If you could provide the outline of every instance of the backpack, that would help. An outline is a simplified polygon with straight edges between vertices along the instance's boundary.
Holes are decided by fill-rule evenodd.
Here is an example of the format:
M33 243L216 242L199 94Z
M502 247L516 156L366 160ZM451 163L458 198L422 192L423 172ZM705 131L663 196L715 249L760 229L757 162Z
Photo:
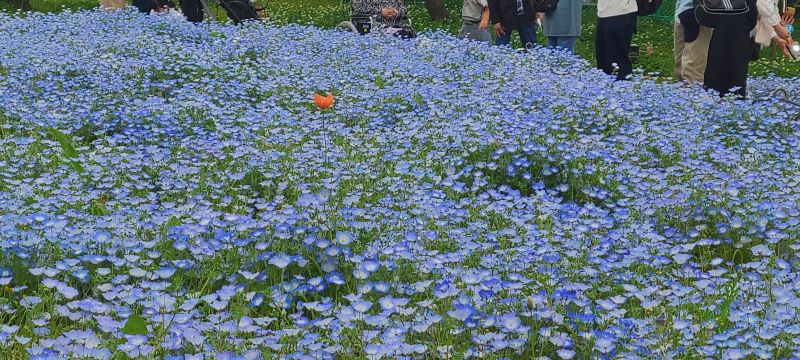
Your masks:
M656 13L661 5L662 0L637 0L637 4L638 8L637 15L640 16L648 16Z
M532 8L536 12L550 12L556 9L559 0L533 0Z
M745 16L750 11L749 6L746 0L694 0L695 8L695 16L699 24L711 28L723 27L733 25L740 21L742 16Z

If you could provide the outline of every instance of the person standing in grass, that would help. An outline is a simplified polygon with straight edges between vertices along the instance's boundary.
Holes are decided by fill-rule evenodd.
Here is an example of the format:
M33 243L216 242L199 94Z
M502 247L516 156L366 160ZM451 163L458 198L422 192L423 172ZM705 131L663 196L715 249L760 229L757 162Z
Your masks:
M732 92L738 97L742 98L746 96L746 84L750 61L754 53L754 39L750 36L757 23L758 15L756 0L747 0L749 12L739 16L731 24L714 28L709 48L707 65L704 77L704 87L718 91L722 96Z
M491 21L494 25L495 39L495 45L509 45L511 41L511 33L514 29L519 33L520 39L524 46L528 47L536 44L536 36L535 13L530 0L488 0Z
M595 47L596 53L597 68L608 74L616 74L618 80L625 80L632 72L632 65L629 55L630 48L637 23L637 14L638 8L636 0L598 0L597 5L598 16Z
M488 29L488 25L490 14L489 8L487 0L464 0L462 8L462 17L463 23L458 36L461 39L468 39L477 41L491 43L491 35Z
M556 47L568 50L569 52L574 53L577 38L580 36L581 28L581 12L582 0L560 0L556 8L552 11L543 14L543 30L548 42L548 47Z
M694 12L694 0L676 0L675 21L673 32L674 48L674 75L690 84L702 84L704 79L704 74L706 69L709 47L712 35L712 29L698 24Z

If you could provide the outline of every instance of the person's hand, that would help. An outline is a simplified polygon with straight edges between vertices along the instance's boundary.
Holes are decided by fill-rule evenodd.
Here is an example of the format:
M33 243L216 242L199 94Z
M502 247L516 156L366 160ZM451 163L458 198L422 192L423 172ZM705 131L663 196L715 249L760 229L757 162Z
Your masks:
M781 17L781 21L783 25L788 24L793 24L795 19L794 18L795 12L794 8L787 8L785 12L783 13Z
M784 40L788 43L792 42L791 34L786 27L785 27L781 25L774 25L773 28L779 38Z
M505 29L502 24L498 23L497 23L495 24L494 25L494 30L496 35L500 37L504 37L506 35L505 30Z
M486 20L481 20L479 24L479 29L482 30L487 30L488 28L488 19Z
M783 52L786 57L791 57L789 50L789 47L790 43L785 40L777 36L772 38L772 43L778 47Z
M398 14L398 10L394 8L383 8L381 12L381 16L388 19L392 19L396 18Z
M545 16L545 13L543 12L537 12L535 16L536 19L539 20L543 20Z

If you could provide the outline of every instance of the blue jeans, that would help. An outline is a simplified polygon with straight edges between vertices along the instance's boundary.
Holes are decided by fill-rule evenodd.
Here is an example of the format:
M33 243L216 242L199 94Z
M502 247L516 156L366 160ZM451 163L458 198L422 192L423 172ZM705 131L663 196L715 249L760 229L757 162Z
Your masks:
M577 37L571 36L548 36L548 47L554 48L556 47L568 50L570 53L574 54L574 51L576 43Z
M536 26L535 22L528 22L520 17L518 20L518 31L522 44L527 47L527 44L536 45ZM495 45L501 46L510 44L511 30L506 30L505 36L496 36L495 41Z
M479 24L477 24L465 21L462 26L458 35L459 39L468 39L482 42L491 43L491 36L488 30L482 30L479 28Z

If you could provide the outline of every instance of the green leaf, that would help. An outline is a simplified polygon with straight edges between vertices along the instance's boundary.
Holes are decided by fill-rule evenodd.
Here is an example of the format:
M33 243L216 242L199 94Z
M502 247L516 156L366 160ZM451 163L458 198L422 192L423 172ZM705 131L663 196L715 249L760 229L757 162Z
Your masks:
M50 127L49 130L54 139L59 142L61 146L66 157L71 158L78 158L78 153L73 146L71 141L69 137L62 133L58 130L56 128Z
M79 155L77 151L74 147L70 138L55 128L51 127L48 130L54 139L59 142L62 148L63 152L66 157L70 159L76 159ZM74 170L79 173L83 173L85 171L82 167L78 162L74 161L69 161L70 167Z
M133 314L129 317L124 326L122 330L122 334L133 335L147 335L148 332L145 320L141 316Z

